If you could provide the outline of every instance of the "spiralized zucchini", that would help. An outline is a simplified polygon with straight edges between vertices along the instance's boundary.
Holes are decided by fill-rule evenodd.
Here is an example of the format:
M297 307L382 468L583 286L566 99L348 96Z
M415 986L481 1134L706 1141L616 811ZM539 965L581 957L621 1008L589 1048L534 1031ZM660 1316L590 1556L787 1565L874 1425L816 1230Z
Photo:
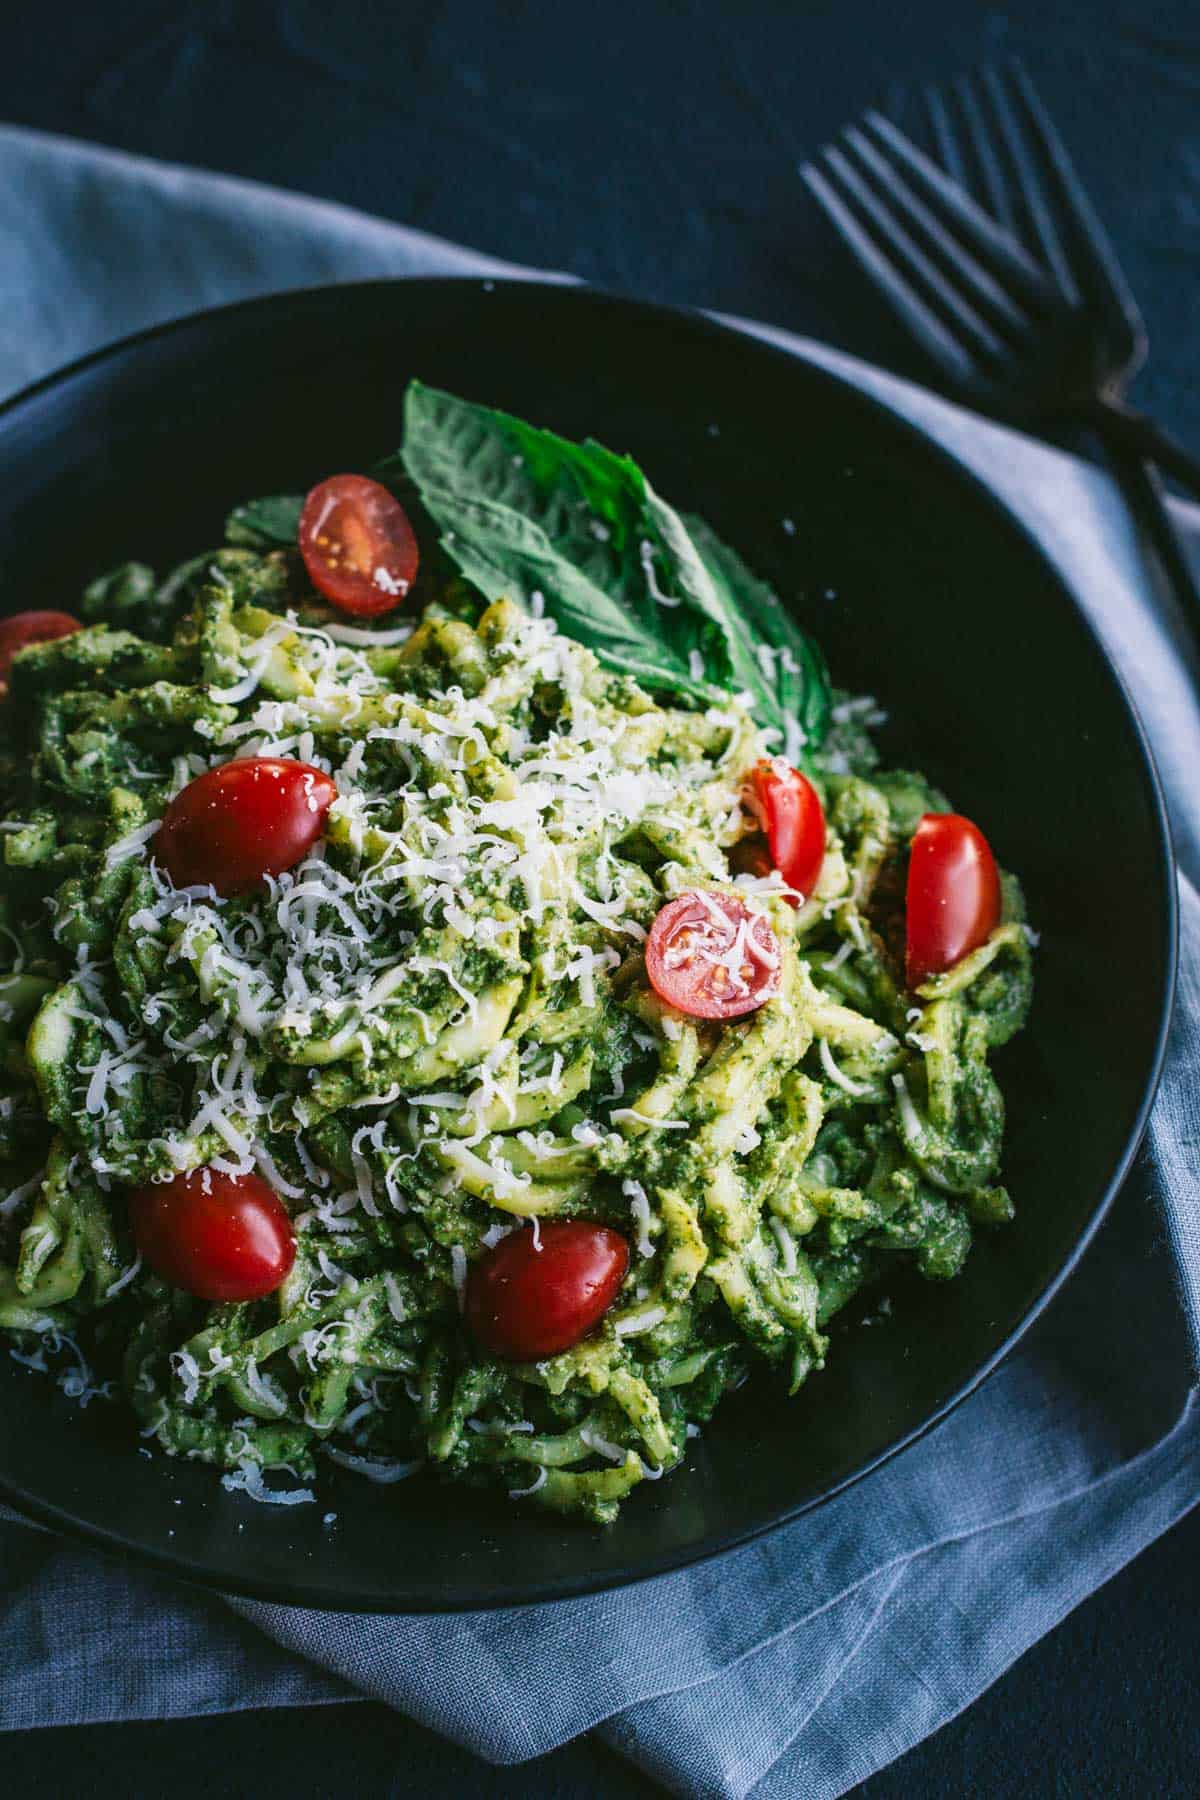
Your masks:
M1023 1022L1031 981L1017 883L1005 877L1005 919L985 946L911 999L896 983L891 943L906 837L933 796L920 777L817 767L830 833L818 890L795 911L775 878L734 876L728 854L753 825L740 802L745 774L768 747L742 705L675 711L514 605L453 590L415 625L350 628L316 605L294 557L230 546L157 580L132 564L88 589L85 631L18 656L9 697L1 876L0 1320L24 1358L88 1324L148 1437L266 1498L265 1470L311 1480L322 1454L384 1482L424 1465L604 1523L631 1489L675 1466L720 1399L759 1361L777 1365L791 1390L824 1365L829 1318L859 1290L905 1262L936 1281L958 1273L977 1224L1006 1220L1012 1208L998 1180L1004 1107L987 1059ZM324 839L298 868L242 899L174 888L153 861L153 835L169 798L210 765L247 753L293 756L329 769L339 789ZM489 1359L462 1328L464 1272L511 1227L566 1215L606 1222L627 1236L633 1256L623 1292L599 1329L573 1349L528 1367ZM123 1191L204 1164L265 1175L292 1214L299 1248L294 1270L269 1300L213 1307L169 1287L135 1260ZM647 984L642 943L663 902L693 887L735 891L768 915L783 952L779 993L754 1014L723 1026L673 1013Z

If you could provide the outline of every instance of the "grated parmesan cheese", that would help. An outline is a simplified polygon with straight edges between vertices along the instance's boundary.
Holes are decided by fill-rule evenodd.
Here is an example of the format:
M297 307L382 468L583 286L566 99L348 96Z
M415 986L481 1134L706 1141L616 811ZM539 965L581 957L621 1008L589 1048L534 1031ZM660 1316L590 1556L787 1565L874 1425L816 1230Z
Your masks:
M261 1467L253 1462L241 1462L236 1470L225 1472L221 1478L221 1485L228 1492L243 1492L254 1501L265 1504L289 1506L304 1504L315 1504L316 1496L308 1487L292 1489L272 1489L266 1485Z
M636 1247L640 1256L646 1258L653 1257L656 1248L651 1237L652 1217L648 1197L641 1183L633 1179L625 1179L622 1184L622 1191L631 1200L631 1213L637 1227Z

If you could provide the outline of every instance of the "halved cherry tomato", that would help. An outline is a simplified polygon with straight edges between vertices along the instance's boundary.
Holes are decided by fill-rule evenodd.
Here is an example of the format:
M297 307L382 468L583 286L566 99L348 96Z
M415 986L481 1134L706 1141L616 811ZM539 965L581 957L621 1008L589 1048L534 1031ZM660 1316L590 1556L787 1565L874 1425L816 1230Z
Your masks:
M82 630L82 621L64 612L49 610L30 610L13 615L0 621L0 684L7 683L16 653L30 645L55 640Z
M568 1349L592 1331L614 1302L629 1264L629 1248L621 1234L601 1225L579 1220L552 1221L510 1233L469 1269L464 1312L472 1335L487 1351L508 1361L536 1361Z
M824 859L826 831L823 807L815 788L801 772L788 765L781 757L759 762L751 772L750 801L767 837L771 865L781 873L787 884L807 899L815 886Z
M169 803L153 845L154 854L177 887L211 884L223 897L251 890L267 875L276 875L298 864L321 834L328 810L338 792L330 775L310 765L282 758L245 758L219 765L193 780Z
M417 542L403 507L385 487L360 475L338 475L319 483L306 497L299 524L299 545L309 576L315 587L339 609L356 616L371 616L388 612L405 598L416 576L419 557Z
M906 890L906 971L909 988L915 988L931 976L949 969L985 941L1001 919L1001 887L996 862L984 834L969 820L961 815L928 813L921 818L912 842Z
M693 889L670 902L656 915L646 946L646 971L657 994L670 1005L690 1016L713 1019L730 1019L756 1010L778 991L781 963L779 944L766 916L752 911L736 896Z
M276 1290L292 1268L296 1253L291 1220L273 1189L256 1174L233 1175L204 1166L165 1183L135 1188L128 1196L129 1218L137 1246L145 1262L170 1284L209 1301L240 1302L258 1299Z

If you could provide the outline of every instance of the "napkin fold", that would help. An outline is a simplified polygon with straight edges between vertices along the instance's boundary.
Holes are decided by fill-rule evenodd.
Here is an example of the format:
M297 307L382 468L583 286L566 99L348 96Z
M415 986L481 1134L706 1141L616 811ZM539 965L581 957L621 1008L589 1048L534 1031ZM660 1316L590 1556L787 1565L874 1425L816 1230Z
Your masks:
M1200 1495L1200 1432L1193 1390L1193 1357L1200 1338L1200 900L1200 722L1195 645L1169 596L1158 589L1124 508L1102 472L843 355L765 325L741 326L837 371L923 425L1004 497L1073 583L1134 693L1167 787L1181 870L1182 970L1168 1068L1136 1168L1079 1270L1021 1345L982 1387L921 1441L812 1515L717 1560L612 1594L495 1614L412 1618L344 1616L201 1594L44 1533L0 1507L0 1730L376 1697L494 1761L529 1759L591 1728L679 1794L817 1800L842 1794L960 1711L1065 1614L1186 1511ZM121 334L212 304L293 286L382 275L529 273L412 230L255 184L167 166L31 132L0 129L0 395ZM1192 536L1200 567L1200 513L1181 511Z

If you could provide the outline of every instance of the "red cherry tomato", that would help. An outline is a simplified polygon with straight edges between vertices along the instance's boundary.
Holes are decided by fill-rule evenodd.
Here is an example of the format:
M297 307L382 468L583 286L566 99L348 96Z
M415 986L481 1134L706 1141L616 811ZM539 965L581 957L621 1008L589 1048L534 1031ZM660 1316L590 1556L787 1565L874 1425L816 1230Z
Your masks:
M751 774L751 804L767 836L771 864L798 893L808 898L815 886L825 856L825 817L819 796L807 778L780 758L758 762Z
M127 1198L134 1239L145 1262L169 1283L208 1301L239 1302L262 1298L277 1289L294 1265L295 1243L290 1218L272 1188L256 1174L232 1175L205 1166L164 1183L135 1188Z
M466 1286L465 1317L473 1336L485 1349L508 1361L536 1361L568 1349L592 1331L614 1302L629 1264L629 1248L624 1238L609 1228L580 1220L541 1223L536 1236L532 1226L507 1235L470 1269Z
M81 621L63 612L48 610L32 610L19 613L0 621L0 683L7 683L16 653L29 645L58 639L82 629Z
M756 1010L778 991L781 961L777 938L764 914L753 913L738 897L694 889L667 904L655 917L646 946L646 971L657 994L670 1005L693 1017L727 1020Z
M389 611L405 598L416 576L419 557L416 539L403 507L385 487L360 475L338 475L321 482L307 494L299 524L299 546L313 586L338 608L353 615L372 616Z
M301 860L321 834L327 813L338 792L331 776L310 765L281 758L245 758L219 765L193 780L168 805L152 848L176 887L210 884L224 897L253 889L264 877L288 870Z
M948 970L985 941L1001 919L1001 887L995 859L984 835L971 821L957 814L924 814L912 841L906 893L906 971L909 988L915 988L933 975Z

